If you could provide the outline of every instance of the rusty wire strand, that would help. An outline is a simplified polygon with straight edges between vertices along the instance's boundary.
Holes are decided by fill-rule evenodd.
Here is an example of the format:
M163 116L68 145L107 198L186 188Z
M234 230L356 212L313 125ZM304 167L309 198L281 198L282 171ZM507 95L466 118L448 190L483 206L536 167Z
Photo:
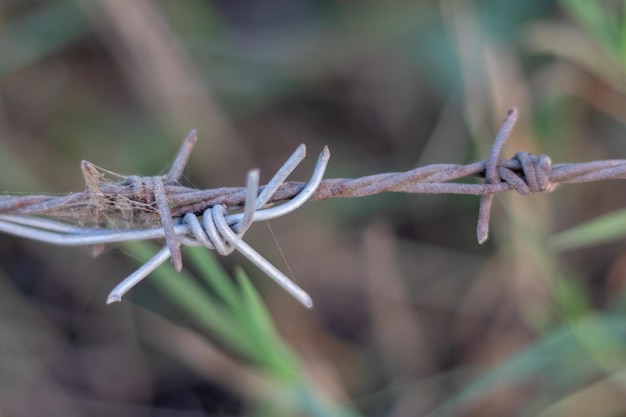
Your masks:
M523 195L553 190L560 183L579 183L605 180L626 179L626 160L606 160L583 163L553 164L548 156L519 152L510 159L501 159L500 154L517 118L517 110L513 108L508 112L487 160L466 164L437 164L420 167L406 172L376 174L354 179L320 179L329 155L326 149L320 157L323 165L314 184L298 182L283 182L304 156L304 146L299 148L268 186L258 188L253 181L246 187L229 187L201 190L185 187L178 183L196 141L196 132L192 131L185 140L169 173L162 177L146 177L130 176L118 182L101 181L94 165L84 161L81 165L88 190L59 197L42 195L0 197L0 231L36 239L36 233L26 229L44 230L42 233L64 233L71 236L65 240L52 237L40 240L58 244L105 243L117 241L165 237L167 245L159 259L171 256L173 264L178 271L182 267L179 245L192 243L185 235L192 234L194 243L214 249L224 245L219 239L225 239L230 246L245 247L240 238L252 222L282 215L280 206L267 209L267 204L293 200L322 200L341 197L361 197L387 192L442 194L460 194L481 196L477 228L477 238L480 244L487 240L492 198L494 194L514 190ZM120 219L131 224L137 230L111 234L102 226L107 223L102 219ZM262 196L240 215L230 215L228 210L246 207L246 201L251 201L251 192ZM79 227L46 220L35 216L58 218L79 221ZM189 215L218 219L212 224L208 219L202 227L189 219ZM466 178L485 178L482 183L454 182ZM225 236L231 236L231 230L225 230L223 224L228 224L238 241L229 240ZM202 230L213 231L209 241L198 233ZM215 232L216 224L222 224L219 233ZM212 209L218 206L225 207L223 211ZM91 219L94 224L88 225L85 219ZM179 224L188 220L184 228Z
M551 164L550 158L544 155L537 156L520 152L510 159L495 158L499 178L481 183L464 183L452 182L466 178L484 178L488 160L475 162L464 165L454 164L436 164L420 167L404 172L394 172L371 175L353 179L338 178L324 179L309 201L335 198L362 197L388 192L397 192L431 194L458 194L482 196L515 190L524 195L534 192L551 191L556 185L622 179L626 179L626 160L604 160L582 163ZM87 190L62 196L38 195L18 196L0 195L0 214L43 216L71 219L78 218L88 218L94 210L103 210L105 215L114 216L114 212L106 212L107 207L93 207L91 192ZM218 204L230 207L243 207L246 195L246 187L224 187L205 190L200 190L175 184L164 184L166 197L172 216L178 217L190 212L199 213ZM101 199L113 202L122 199L149 206L154 202L153 191L145 186L137 187L128 179L124 181L116 183L101 183L100 188ZM306 183L290 181L283 183L267 202L269 203L291 199L303 189ZM548 184L540 190L525 182L538 172L543 173ZM142 214L139 206L135 215L150 215L150 209ZM110 210L116 210L113 203Z

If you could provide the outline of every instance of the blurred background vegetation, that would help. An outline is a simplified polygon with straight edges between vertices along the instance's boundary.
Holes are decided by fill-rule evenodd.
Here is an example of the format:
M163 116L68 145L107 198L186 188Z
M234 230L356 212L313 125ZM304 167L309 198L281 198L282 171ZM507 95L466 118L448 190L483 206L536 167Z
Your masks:
M478 198L461 196L397 195L315 202L286 217L253 227L246 239L314 296L315 308L307 312L240 256L216 259L203 250L185 250L186 270L179 276L165 265L117 305L105 306L107 292L156 249L143 243L111 248L95 259L88 248L59 248L0 235L0 414L8 416L420 416L626 416L626 249L623 181L560 187L550 195L498 195L489 241L481 247L474 241ZM518 106L521 117L504 153L509 156L520 150L550 155L555 163L626 157L626 10L623 1L458 0L420 1L276 0L268 2L245 0L130 1L4 0L0 4L0 191L7 193L65 193L84 189L79 163L82 158L121 174L154 175L165 171L188 130L199 128L199 142L186 173L185 183L200 188L244 185L247 170L258 167L266 181L300 142L307 144L310 156L329 144L332 154L328 177L353 177L440 162L457 163L484 159L508 107ZM311 156L294 179L306 179L313 162Z

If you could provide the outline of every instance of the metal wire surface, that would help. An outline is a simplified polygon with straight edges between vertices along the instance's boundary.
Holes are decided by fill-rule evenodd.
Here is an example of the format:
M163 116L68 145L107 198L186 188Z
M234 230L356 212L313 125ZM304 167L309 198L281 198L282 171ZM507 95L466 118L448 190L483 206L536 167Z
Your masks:
M123 294L171 256L174 267L179 271L182 266L180 245L201 245L225 255L237 249L307 307L313 306L310 297L241 239L243 235L253 222L279 217L296 209L307 201L343 197L360 197L387 192L481 195L476 236L481 244L487 239L491 202L494 194L514 190L523 195L553 190L557 184L626 179L626 160L606 160L583 163L553 164L548 156L519 152L510 159L501 159L500 154L517 118L517 109L510 109L487 160L462 165L452 164L437 164L420 167L406 172L377 174L354 179L322 179L330 154L326 147L320 155L311 179L308 183L284 181L306 155L304 145L300 146L266 186L258 187L258 171L250 172L247 187L229 187L201 191L177 184L196 141L196 132L192 131L183 144L168 175L161 177L128 177L118 182L102 182L99 169L85 160L81 164L88 190L63 196L0 196L0 231L57 245L94 245L133 240L166 238L166 246L154 257L112 291L107 302L120 301ZM135 227L126 229L106 229L107 220L117 218L127 221ZM49 218L76 219L83 223L85 219L95 219L95 226L75 226ZM476 177L485 179L482 183L462 183L453 181ZM229 210L243 208L241 213L229 214ZM162 227L149 227L157 223Z

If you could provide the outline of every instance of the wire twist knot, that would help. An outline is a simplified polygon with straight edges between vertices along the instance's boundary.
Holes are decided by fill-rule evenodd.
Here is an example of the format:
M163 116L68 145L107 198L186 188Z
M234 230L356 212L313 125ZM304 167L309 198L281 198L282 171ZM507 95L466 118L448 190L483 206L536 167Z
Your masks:
M553 187L549 180L552 167L551 159L546 155L535 155L524 152L517 152L512 159L511 162L519 164L519 168L515 168L502 164L498 164L497 171L500 182L506 182L514 190L523 195L527 195L534 193L550 191Z

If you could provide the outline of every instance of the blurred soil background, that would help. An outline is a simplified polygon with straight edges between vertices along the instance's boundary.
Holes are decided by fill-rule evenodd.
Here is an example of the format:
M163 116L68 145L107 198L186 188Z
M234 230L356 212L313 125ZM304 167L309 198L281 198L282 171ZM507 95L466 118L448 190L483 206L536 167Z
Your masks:
M113 245L95 259L90 248L55 247L5 235L0 236L0 416L360 416L626 416L626 322L625 318L626 237L565 251L550 245L552 235L626 206L623 181L563 186L552 193L523 197L510 193L496 197L489 242L478 246L475 236L478 197L388 194L365 198L312 202L287 217L253 225L245 240L313 295L316 308L306 311L240 255L218 259L229 272L241 264L257 288L284 343L293 354L309 397L300 395L200 325L148 278L118 305L104 305L108 292L140 264L127 248ZM201 188L244 185L247 171L259 167L264 183L301 142L307 145L309 157L291 178L305 181L322 146L329 145L332 154L327 177L351 177L409 169L431 163L462 163L484 159L508 108L517 106L521 116L504 153L509 157L519 150L550 155L554 163L626 158L626 12L623 1L506 1L191 0L181 1L119 0L2 0L0 7L0 191L7 194L66 193L85 189L79 163L83 159L120 174L154 175L166 172L185 135L195 127L200 139L186 170L184 184Z

